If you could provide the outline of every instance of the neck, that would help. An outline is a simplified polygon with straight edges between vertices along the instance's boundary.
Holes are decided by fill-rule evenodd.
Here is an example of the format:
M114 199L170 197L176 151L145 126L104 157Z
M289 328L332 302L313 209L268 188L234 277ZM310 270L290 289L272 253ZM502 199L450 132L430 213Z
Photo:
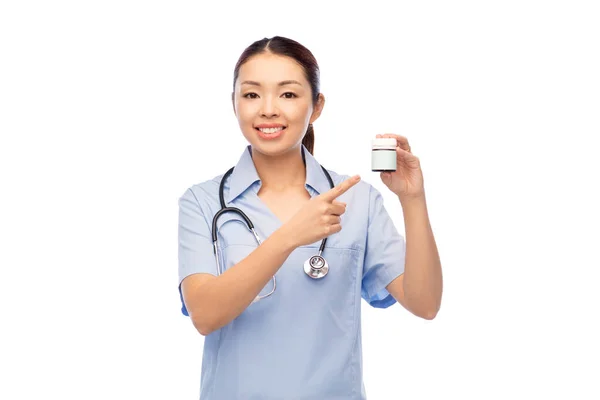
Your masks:
M273 156L263 154L256 151L252 146L252 158L256 169L261 181L261 190L267 189L277 191L283 191L292 188L304 187L306 180L306 169L302 157L302 153L301 145L285 153Z

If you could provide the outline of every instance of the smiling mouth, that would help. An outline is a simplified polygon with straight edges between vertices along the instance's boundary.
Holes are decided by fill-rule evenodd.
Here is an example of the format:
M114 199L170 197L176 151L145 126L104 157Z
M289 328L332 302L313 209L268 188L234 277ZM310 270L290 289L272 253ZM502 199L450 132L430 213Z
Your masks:
M270 134L275 134L287 128L285 127L278 127L274 128L255 128L255 129L260 131L265 134L269 135Z

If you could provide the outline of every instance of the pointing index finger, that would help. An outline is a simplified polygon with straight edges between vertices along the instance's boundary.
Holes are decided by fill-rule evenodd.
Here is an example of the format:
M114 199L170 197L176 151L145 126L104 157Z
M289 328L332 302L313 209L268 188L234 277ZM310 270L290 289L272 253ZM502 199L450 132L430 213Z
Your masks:
M338 197L343 194L361 180L360 175L356 175L347 179L328 191L323 194L323 196L326 200L331 201L335 200Z

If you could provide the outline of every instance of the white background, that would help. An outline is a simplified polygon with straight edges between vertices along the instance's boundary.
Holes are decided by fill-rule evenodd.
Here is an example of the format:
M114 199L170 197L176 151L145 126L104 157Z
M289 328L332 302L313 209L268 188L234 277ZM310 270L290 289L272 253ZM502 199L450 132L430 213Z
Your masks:
M203 339L181 313L177 287L177 200L188 187L224 172L237 161L246 144L229 103L234 65L244 48L255 40L280 34L298 40L313 52L321 67L322 90L328 101L316 127L315 157L325 166L342 174L358 174L384 192L385 206L403 232L401 205L370 169L370 139L380 132L406 135L423 166L429 212L444 268L444 293L441 311L433 321L420 320L397 305L385 310L370 309L363 301L364 377L369 400L458 398L469 399L599 398L599 236L597 138L600 133L600 15L593 1L432 1L330 5L326 2L230 2L124 1L52 2L5 1L0 6L0 262L1 268L0 399L198 399Z

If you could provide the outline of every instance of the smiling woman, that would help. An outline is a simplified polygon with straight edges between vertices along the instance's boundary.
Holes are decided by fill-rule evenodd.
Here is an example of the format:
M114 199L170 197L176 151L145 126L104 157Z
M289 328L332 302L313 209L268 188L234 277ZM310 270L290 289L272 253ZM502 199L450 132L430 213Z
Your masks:
M361 297L373 307L386 308L398 302L407 308L404 296L405 243L385 209L381 193L357 176L351 177L323 168L314 156L314 123L324 110L325 98L319 90L319 68L313 54L296 41L281 37L258 40L244 51L234 69L232 104L241 132L249 143L235 166L224 174L190 187L180 198L179 231L179 273L182 310L205 339L202 366L200 399L275 399L294 398L362 400L367 398L362 376ZM438 292L413 285L415 291L435 298ZM432 315L431 301L417 310L424 316ZM417 214L408 223L422 225L423 215ZM429 244L415 239L416 246L429 249ZM419 212L419 201L411 201L411 208ZM416 275L416 281L429 282Z
M314 141L313 123L320 115L325 102L324 96L320 91L319 68L316 60L310 51L295 41L279 37L255 42L243 52L234 69L234 84L232 98L235 112L243 134L255 150L273 155L273 148L265 147L263 140L271 140L279 138L286 143L278 144L281 149L302 143L313 155ZM279 128L278 132L266 131L261 128Z

